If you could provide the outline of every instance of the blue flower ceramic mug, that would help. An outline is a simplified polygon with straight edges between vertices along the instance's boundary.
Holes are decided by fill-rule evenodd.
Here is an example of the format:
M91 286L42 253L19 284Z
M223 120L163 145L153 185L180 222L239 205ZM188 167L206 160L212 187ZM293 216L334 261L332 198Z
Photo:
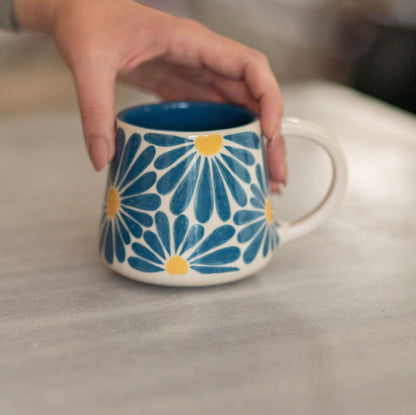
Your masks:
M275 219L271 203L260 122L256 114L244 108L228 104L196 102L146 104L119 112L116 123L116 152L109 171L100 229L99 249L103 262L116 272L133 279L148 283L177 286L200 286L224 283L240 279L253 274L267 265L279 245L313 230L323 222L338 205L344 193L347 175L345 158L336 140L320 127L294 119L284 119L282 130L284 136L294 135L307 138L322 146L329 155L333 166L332 182L327 194L317 208L297 221L279 224Z

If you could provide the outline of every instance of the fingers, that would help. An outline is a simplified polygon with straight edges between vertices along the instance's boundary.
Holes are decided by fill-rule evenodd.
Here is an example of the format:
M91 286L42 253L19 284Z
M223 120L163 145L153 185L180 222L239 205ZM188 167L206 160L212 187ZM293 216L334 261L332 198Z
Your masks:
M227 79L244 83L251 99L257 103L264 134L269 138L278 137L280 133L280 127L283 109L283 102L278 84L272 72L267 59L264 54L213 32L196 22L185 19L180 21L176 31L169 40L167 57L171 61L199 69L205 68Z
M225 101L234 103L238 105L243 106L257 113L259 112L259 107L257 102L253 99L248 90L244 82L232 80L219 75L213 74L211 85L217 91L221 94Z
M268 141L266 145L266 157L269 173L271 191L280 193L280 189L279 182L286 186L287 182L287 168L285 160L286 155L285 144L283 139L280 135L280 137Z
M208 68L224 79L223 81L217 80L217 87L225 97L236 103L245 105L251 108L255 107L258 111L260 118L263 133L269 140L267 144L267 155L272 191L280 191L279 183L287 184L287 168L285 158L285 149L284 142L281 136L281 122L283 114L283 101L279 86L272 72L267 59L264 54L208 31L202 31L205 37L205 42L201 42L201 46L198 53L204 67ZM240 88L235 84L239 82L245 84L245 88Z
M249 61L242 72L242 76L245 81L253 99L258 102L259 108L259 113L263 132L267 138L274 140L280 138L281 122L283 111L283 101L279 87L272 73L267 60L261 53L256 60Z
M280 135L280 128L283 109L283 102L279 86L272 72L267 59L264 54L233 41L211 32L204 37L205 42L201 44L199 51L200 58L204 65L216 73L232 80L244 82L251 98L258 104L259 113L263 131L266 136L271 139L276 138Z
M221 102L232 102L236 104L244 106L258 113L258 105L251 97L244 82L234 80L218 75L212 71L205 68L190 68L181 64L166 61L164 58L159 57L143 63L138 67L131 71L124 71L118 74L118 79L146 90L157 93L158 95L167 100L199 100Z
M114 149L114 89L115 77L112 73L112 71L101 66L97 63L85 64L73 73L76 85L86 147L90 158L95 170L99 171L106 167L108 163L113 157Z
M165 100L202 100L220 102L225 101L224 97L216 90L212 86L212 73L203 69L199 70L193 69L158 58L143 63L133 71L124 72L119 74L118 78L123 81L134 85L140 88L156 93Z

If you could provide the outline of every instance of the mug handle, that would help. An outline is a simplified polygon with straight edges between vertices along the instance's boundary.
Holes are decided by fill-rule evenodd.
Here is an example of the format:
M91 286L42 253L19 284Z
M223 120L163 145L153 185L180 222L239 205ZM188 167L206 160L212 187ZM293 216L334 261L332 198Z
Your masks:
M345 192L347 180L347 166L344 154L336 139L323 128L308 122L294 118L285 118L282 123L282 136L295 136L311 140L322 147L329 156L332 166L332 179L328 191L322 200L313 210L296 220L282 223L278 225L277 230L281 244L302 236L310 232L322 224L339 205Z

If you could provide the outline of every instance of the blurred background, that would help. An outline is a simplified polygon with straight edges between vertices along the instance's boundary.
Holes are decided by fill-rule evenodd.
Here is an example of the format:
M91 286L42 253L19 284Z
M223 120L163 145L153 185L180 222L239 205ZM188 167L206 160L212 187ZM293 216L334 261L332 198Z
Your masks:
M146 0L145 3L182 16L192 17L218 32L262 51L268 56L272 67L280 83L300 82L310 79L326 79L347 85L408 111L416 113L416 0L208 0ZM40 111L46 108L65 109L75 106L75 95L71 77L58 55L51 40L42 35L25 33L16 34L0 32L0 115L4 116L24 111ZM134 100L134 92L122 86L117 89L117 100Z

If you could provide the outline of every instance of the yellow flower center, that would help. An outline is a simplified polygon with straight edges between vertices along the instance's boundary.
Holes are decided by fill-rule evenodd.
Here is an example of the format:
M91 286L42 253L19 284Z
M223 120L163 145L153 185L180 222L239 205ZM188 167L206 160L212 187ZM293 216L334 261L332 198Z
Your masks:
M268 222L271 223L273 222L273 214L272 205L270 199L267 199L265 205L265 215Z
M111 187L108 193L107 200L107 212L109 217L113 217L118 211L119 207L119 197L115 188Z
M219 152L222 147L223 143L223 139L221 135L217 134L211 134L209 135L204 135L198 136L195 140L195 146L199 153L205 156L209 156L214 155Z
M178 275L179 274L186 274L188 271L188 263L182 258L178 256L174 256L167 261L166 267L166 271L170 274Z

